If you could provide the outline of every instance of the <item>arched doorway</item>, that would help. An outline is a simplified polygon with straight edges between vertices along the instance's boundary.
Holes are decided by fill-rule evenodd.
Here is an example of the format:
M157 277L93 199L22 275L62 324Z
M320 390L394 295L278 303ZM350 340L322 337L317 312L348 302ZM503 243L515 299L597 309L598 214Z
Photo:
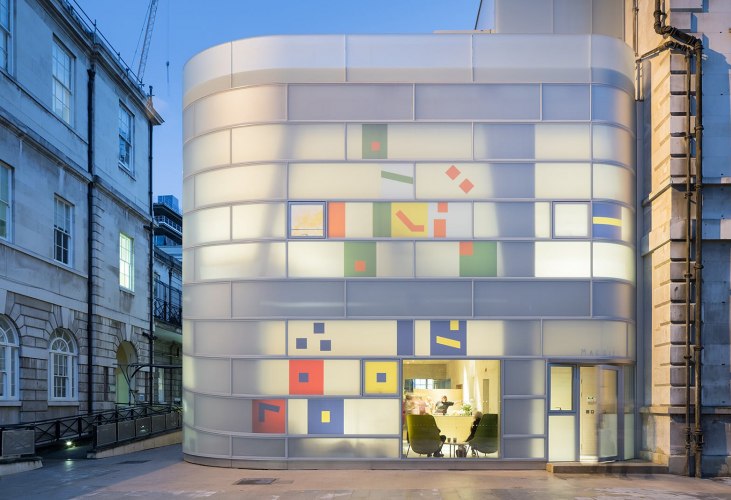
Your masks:
M116 403L121 404L133 404L135 399L134 395L135 385L134 377L128 381L127 368L128 365L136 362L137 358L134 347L130 342L124 341L119 344L116 356L117 364L115 371L116 391Z

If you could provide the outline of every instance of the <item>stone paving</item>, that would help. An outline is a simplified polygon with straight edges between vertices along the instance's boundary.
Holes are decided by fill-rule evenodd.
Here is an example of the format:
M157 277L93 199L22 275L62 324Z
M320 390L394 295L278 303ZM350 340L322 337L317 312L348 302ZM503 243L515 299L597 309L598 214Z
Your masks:
M731 500L731 479L698 479L668 475L617 475L553 474L543 471L487 471L343 470L291 471L228 469L195 465L183 461L180 444L126 455L94 460L81 458L45 457L44 468L0 478L0 499L61 499L76 498L115 499L119 498L174 499L196 498L297 500L306 499L446 499L453 500L490 499L553 499L600 500L635 499L662 500ZM255 484L236 484L243 481Z

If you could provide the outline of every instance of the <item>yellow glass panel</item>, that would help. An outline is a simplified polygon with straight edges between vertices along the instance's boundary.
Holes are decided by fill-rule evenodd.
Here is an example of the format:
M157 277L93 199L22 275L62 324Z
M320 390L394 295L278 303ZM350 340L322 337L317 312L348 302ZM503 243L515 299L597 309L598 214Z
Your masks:
M398 363L395 361L365 361L364 366L365 394L394 394L398 393Z

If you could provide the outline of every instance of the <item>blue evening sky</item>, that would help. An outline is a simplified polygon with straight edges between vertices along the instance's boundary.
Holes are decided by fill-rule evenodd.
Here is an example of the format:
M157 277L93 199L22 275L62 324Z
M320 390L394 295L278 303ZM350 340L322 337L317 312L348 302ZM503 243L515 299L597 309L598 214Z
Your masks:
M182 200L182 68L186 61L197 53L211 46L237 39L272 34L424 33L437 30L474 30L480 0L159 0L157 14L144 79L146 85L152 85L156 108L166 122L156 129L154 137L154 195L172 194ZM149 0L76 0L91 19L96 20L98 28L133 70L137 70L139 53L133 61L145 20Z

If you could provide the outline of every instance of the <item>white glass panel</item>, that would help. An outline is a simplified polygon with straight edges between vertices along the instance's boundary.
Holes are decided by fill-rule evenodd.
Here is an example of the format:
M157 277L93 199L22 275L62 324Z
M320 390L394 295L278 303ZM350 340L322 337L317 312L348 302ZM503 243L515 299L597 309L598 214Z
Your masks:
M313 164L294 164L289 166L289 199L345 199L349 200L368 199L413 199L414 172L412 164L369 164L347 163Z
M614 87L599 85L592 86L592 119L595 120L614 122L632 129L633 123L633 109L634 99L624 91Z
M326 360L324 362L324 394L336 396L347 395L359 395L361 391L361 385L360 376L361 372L360 365L360 360Z
M617 321L584 320L572 321L545 320L543 324L544 350L544 356L621 357L626 356L627 327L625 323Z
M382 317L386 316L403 317L415 316L428 317L460 317L472 314L472 287L470 282L462 281L423 281L379 282L361 281L348 283L347 311L349 315L360 316L375 316Z
M417 242L415 247L416 257L416 277L456 277L460 275L460 269L459 242Z
M230 203L253 200L273 200L286 198L286 184L283 180L286 176L286 167L282 164L266 164L235 167L202 173L195 177L195 202L197 207L213 204Z
M543 109L542 120L590 120L590 87L587 85L543 85L543 96L542 103Z
M456 162L454 163L420 163L416 165L416 193L418 199L474 199L497 198L534 198L533 164L496 164Z
M570 237L583 238L589 236L589 203L556 203L554 206L554 237Z
M535 274L535 255L533 242L498 242L497 251L497 276L504 277L533 277Z
M548 456L548 461L576 461L576 436L575 421L576 417L573 415L549 415Z
M216 431L235 432L251 432L252 428L252 405L250 400L244 400L236 398L228 398L200 395L194 395L195 413L195 418L193 424L197 427Z
M183 67L184 106L203 95L230 87L231 77L231 43L225 43L207 49L191 58Z
M299 281L291 280L278 282L232 283L232 299L234 317L284 317L288 316L311 317L336 317L344 315L344 282Z
M195 105L191 105L183 110L183 142L186 142L194 137L195 125Z
M626 242L633 242L635 234L634 213L629 209L625 207L621 207L621 216L622 220L621 233L621 239Z
M202 247L195 249L195 274L196 280L228 280L248 278L266 278L285 277L285 243L246 243Z
M590 198L591 194L591 168L589 164L537 163L535 167L535 198L563 199Z
M474 154L476 159L530 159L535 158L535 148L534 125L530 124L474 124Z
M475 227L473 235L477 238L491 238L534 237L536 223L534 222L535 210L533 203L475 203L474 208Z
M219 284L192 284L188 283L185 287L183 295L183 308L186 318L193 319L201 318L221 319L229 318L231 314L231 290L229 284L225 283Z
M400 417L401 411L401 402L396 399L345 399L344 404L344 434L398 434L401 429Z
M286 228L286 212L284 204L254 204L250 205L241 205L232 207L232 239L282 238L285 236ZM186 233L188 228L186 225Z
M504 370L504 395L536 396L545 394L545 362L541 360L506 360L503 362ZM541 401L540 419L543 421L543 402ZM506 415L506 419L510 417L510 415Z
M507 439L504 440L503 451L503 458L543 459L545 455L545 439L541 438L515 438Z
M186 352L205 355L223 355L227 356L250 355L285 355L285 321L227 321L223 322L203 321L185 321L186 327L183 337L184 343L190 341L192 346Z
M401 439L350 438L340 437L333 438L289 438L288 443L289 457L294 458L384 458L399 459L401 452Z
M628 166L634 166L634 141L632 135L627 130L609 126L594 124L593 129L593 158L597 160L610 160L618 162Z
M404 160L421 159L448 160L463 160L472 159L472 129L470 124L455 123L447 124L439 124L421 123L417 124L395 123L386 124L387 143L383 154L387 159ZM363 126L358 124L348 124L347 129L347 147L348 159L363 159Z
M194 246L203 243L219 241L228 241L230 238L230 211L229 207L221 207L216 208L191 212L185 215L185 232L183 233L184 245L187 247Z
M337 124L272 124L241 127L232 130L232 162L236 163L261 161L294 160L333 160L344 159L344 126Z
M535 133L535 158L541 160L589 160L591 156L591 150L590 129L589 125L577 124L536 124Z
M535 234L536 238L551 238L551 203L539 203L541 202L535 204Z
M331 242L311 241L301 242L289 241L288 246L288 272L290 277L344 277L344 242Z
M634 176L630 171L625 168L613 165L599 164L593 165L593 198L601 199L605 198L624 202L628 204L634 204Z
M230 140L231 134L229 130L208 134L194 139L185 144L183 150L183 168L184 176L189 176L206 168L221 165L226 165L230 163L230 158L231 144Z
M409 85L365 85L349 83L345 85L290 85L288 98L289 120L346 120L353 121L376 120L390 121L395 120L411 120L413 116L413 87Z
M183 447L184 452L192 454L199 454L217 457L229 457L230 451L230 437L227 435L217 435L196 430L190 427L186 426L183 433L184 438Z
M467 355L476 357L485 356L536 356L541 354L541 342L540 323L536 321L478 321L467 321Z
M589 277L591 273L591 248L589 242L535 242L535 277Z
M182 270L182 277L184 283L189 283L193 281L194 275L194 249L189 249L187 250L183 250L182 255L183 259Z
M549 397L550 403L550 410L555 411L571 411L573 408L573 368L569 366L550 366L550 393Z
M540 116L540 98L538 85L416 85L415 90L415 114L417 120L432 119L460 119L475 120L488 119L511 120L537 120Z
M264 396L285 395L289 394L289 361L284 359L265 360L247 359L234 359L230 362L233 382L232 393L238 395L260 395Z
M504 434L544 434L545 430L545 405L543 399L528 399L524 400L506 399L503 402L504 426Z
M635 257L633 248L628 246L611 243L595 242L593 245L593 277L605 277L629 280L634 282L635 278Z
M183 387L192 391L223 394L230 394L231 390L231 373L228 359L204 358L198 358L182 355L183 363Z
M194 181L195 177L188 177L183 180L183 196L182 205L183 213L186 213L192 209L195 205L194 199L195 188Z
M308 321L290 320L288 324L288 353L290 357L301 356L315 356L319 357L340 356L397 356L397 322L390 320ZM322 333L315 333L314 324L322 325ZM327 342L327 351L323 351L323 341Z
M376 242L377 254L377 276L382 277L410 277L414 275L414 243L408 242Z
M308 401L305 399L290 399L288 402L287 414L288 422L287 430L290 435L306 435L308 432Z
M243 457L241 458L252 457L278 457L280 458L285 456L285 439L268 439L245 437L234 437L232 439L232 454L234 458Z
M286 119L285 98L285 86L265 86L241 88L215 94L195 102L195 134L200 135L210 130L224 128L229 128L234 125L258 122L280 121Z

